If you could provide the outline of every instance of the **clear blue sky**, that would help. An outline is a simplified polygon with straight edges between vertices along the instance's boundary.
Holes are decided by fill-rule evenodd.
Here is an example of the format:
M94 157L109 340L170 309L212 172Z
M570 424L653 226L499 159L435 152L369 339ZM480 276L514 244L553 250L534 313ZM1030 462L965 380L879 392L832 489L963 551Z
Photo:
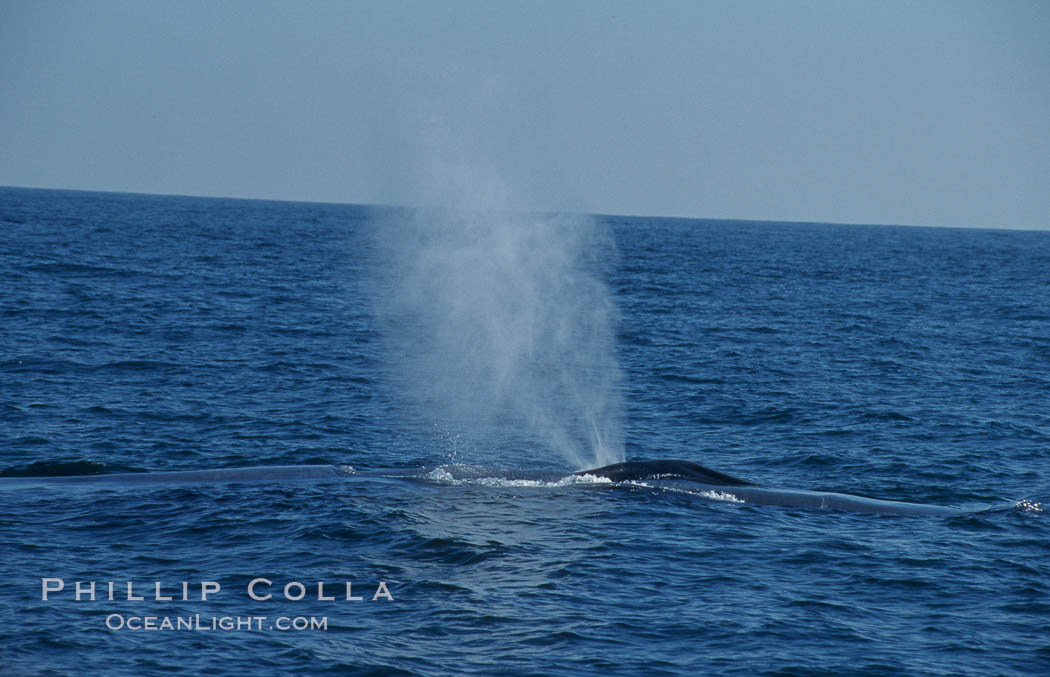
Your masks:
M1050 1L858 2L595 2L554 1L197 2L0 0L0 185L31 186L342 202L421 204L441 199L426 187L442 180L442 157L469 164L471 181L497 175L528 208L653 215L900 224L1050 228Z

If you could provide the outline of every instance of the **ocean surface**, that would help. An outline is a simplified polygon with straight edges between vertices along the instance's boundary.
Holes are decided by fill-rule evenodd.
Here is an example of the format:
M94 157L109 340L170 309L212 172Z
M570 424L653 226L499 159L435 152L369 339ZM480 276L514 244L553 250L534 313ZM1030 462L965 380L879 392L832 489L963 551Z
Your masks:
M0 484L0 673L16 675L447 675L1050 675L1050 379L1050 232L750 222L632 217L430 213L394 208L1 188L0 198L0 472L5 478L296 465L349 466L342 475L296 481L57 484ZM956 517L917 517L750 504L635 484L549 478L621 458L689 460L765 485L835 492L960 508Z

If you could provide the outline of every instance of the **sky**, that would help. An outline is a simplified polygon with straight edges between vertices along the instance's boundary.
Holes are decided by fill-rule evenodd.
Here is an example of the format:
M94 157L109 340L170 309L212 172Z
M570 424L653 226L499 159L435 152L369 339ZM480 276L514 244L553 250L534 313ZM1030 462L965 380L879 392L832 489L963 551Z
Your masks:
M333 202L419 205L449 203L502 186L509 207L539 210L708 218L1050 229L1050 2L1014 0L676 2L403 0L326 2L0 0L0 185ZM457 176L455 192L442 187L451 175Z

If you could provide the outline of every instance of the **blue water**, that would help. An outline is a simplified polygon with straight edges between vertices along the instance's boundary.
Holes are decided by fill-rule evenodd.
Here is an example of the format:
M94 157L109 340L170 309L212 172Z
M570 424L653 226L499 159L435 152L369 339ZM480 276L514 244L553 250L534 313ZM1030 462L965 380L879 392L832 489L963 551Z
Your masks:
M682 458L764 484L959 507L959 517L910 517L743 504L635 485L517 481L518 472L578 469L509 420L505 448L405 396L388 327L380 319L382 267L375 231L409 214L390 208L10 189L0 200L0 473L50 475L312 464L350 465L359 475L319 481L30 487L0 490L0 670L7 674L475 674L1050 675L1050 522L1042 507L1050 492L1050 233L595 216L616 240L616 252L585 263L607 285L619 310L615 344L627 458ZM205 626L217 618L266 617L266 627L227 630L109 629L119 619L197 617ZM277 617L326 619L327 629L271 630ZM250 599L245 588L256 577L272 581L270 600ZM289 581L307 585L304 600L287 601L280 592ZM74 598L75 582L96 582L96 601ZM62 578L64 589L41 600L43 578ZM200 600L204 581L219 583L222 591ZM345 601L345 581L362 601Z

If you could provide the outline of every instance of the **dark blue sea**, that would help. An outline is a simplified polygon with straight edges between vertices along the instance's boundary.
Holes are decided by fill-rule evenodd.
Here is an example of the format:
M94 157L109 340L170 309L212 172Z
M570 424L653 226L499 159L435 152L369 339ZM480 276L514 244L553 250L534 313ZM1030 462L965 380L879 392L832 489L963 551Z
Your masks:
M15 675L854 675L1035 675L1050 669L1050 380L1050 232L755 222L442 210L2 188L0 200L0 673ZM626 458L689 460L761 484L958 508L952 516L911 516L741 502L631 482L575 481L557 476ZM247 481L25 483L20 477L337 465L332 477Z

